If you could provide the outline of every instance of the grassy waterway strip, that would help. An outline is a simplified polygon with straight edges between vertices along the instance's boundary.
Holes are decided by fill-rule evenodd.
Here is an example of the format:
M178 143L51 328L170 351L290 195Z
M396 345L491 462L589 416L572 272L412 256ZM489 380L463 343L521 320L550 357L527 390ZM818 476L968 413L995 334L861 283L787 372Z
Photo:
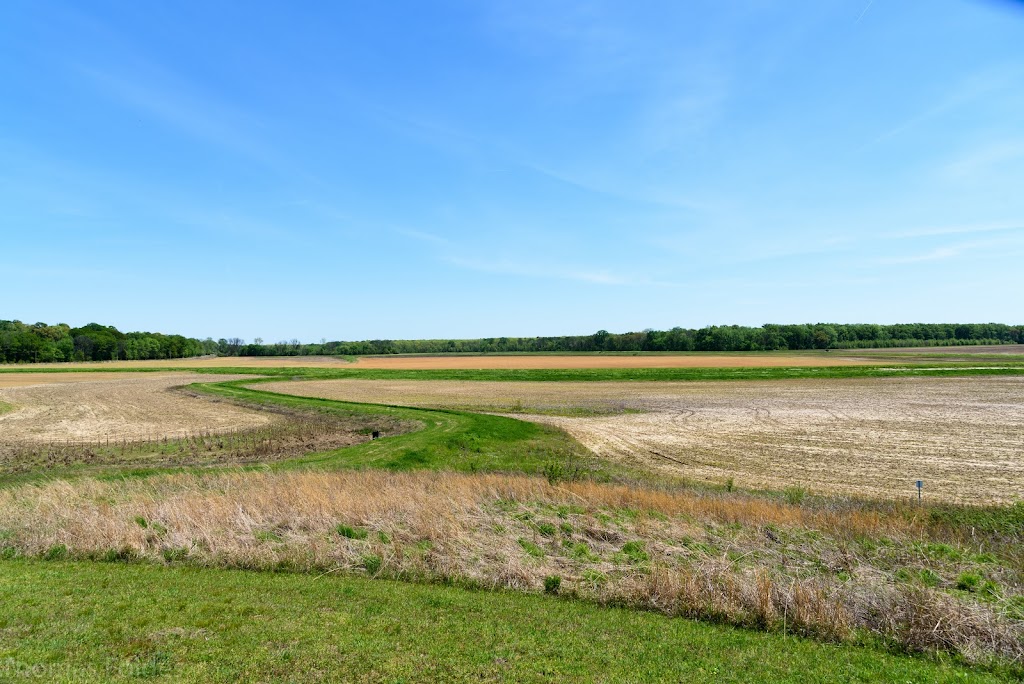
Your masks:
M961 377L985 375L1024 375L1024 363L1004 362L984 366L975 362L942 364L892 364L852 366L805 367L661 368L532 369L383 369L291 367L282 368L258 367L187 367L145 368L73 368L20 366L0 367L0 373L165 372L194 372L206 374L254 375L280 378L323 379L501 381L704 381L869 378L933 376L938 372L945 377Z

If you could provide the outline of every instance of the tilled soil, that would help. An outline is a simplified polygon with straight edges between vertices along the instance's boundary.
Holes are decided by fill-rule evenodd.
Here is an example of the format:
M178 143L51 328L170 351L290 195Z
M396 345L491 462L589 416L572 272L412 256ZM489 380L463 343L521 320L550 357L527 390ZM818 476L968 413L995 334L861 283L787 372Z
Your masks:
M283 382L259 387L292 394L377 403L465 408L518 413L520 417L561 426L599 456L703 481L757 488L803 487L815 492L891 498L916 497L915 480L923 480L927 499L966 502L1005 502L1024 499L1024 378L988 376L960 378L897 378L739 382L519 382L395 381L344 380ZM570 415L524 415L520 412L564 413ZM609 415L571 415L578 412Z
M13 405L14 411L0 415L0 443L117 440L146 440L181 437L194 434L227 432L261 427L281 418L275 415L211 399L189 396L172 388L199 381L226 381L233 376L215 376L186 373L151 374L83 374L54 373L50 374L12 374L15 380L29 381L28 386L10 387L0 386L0 401ZM49 384L31 384L32 380Z

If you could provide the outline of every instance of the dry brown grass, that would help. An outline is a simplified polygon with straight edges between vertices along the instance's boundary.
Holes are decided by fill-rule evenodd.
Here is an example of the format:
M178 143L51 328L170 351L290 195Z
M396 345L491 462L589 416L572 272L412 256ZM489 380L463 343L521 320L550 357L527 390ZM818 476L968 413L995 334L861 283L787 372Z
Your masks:
M505 412L612 414L592 416L522 415L518 417L559 425L600 457L720 485L732 478L739 487L780 489L797 485L816 492L903 499L915 495L914 480L924 479L929 500L964 502L1003 502L1021 499L1024 484L1024 378L989 376L959 378L900 378L726 382L498 382L343 380L285 382L260 385L261 389L350 401Z
M985 571L1000 584L1001 599L988 602L952 591L953 578L969 561L935 561L929 566L944 578L937 589L894 580L896 570L918 560L924 531L913 519L854 511L817 511L748 496L655 491L585 482L555 484L524 476L364 472L229 473L212 476L178 475L126 481L61 481L0 491L0 547L28 555L127 558L253 568L325 572L348 571L403 578L468 582L481 586L541 591L546 576L562 577L562 591L591 599L684 615L791 630L837 640L866 629L916 650L947 649L978 661L994 655L1015 660L1024 654L1022 623L1003 616L1003 604L1022 592L1019 573L997 568ZM864 535L885 542L881 551L857 541Z

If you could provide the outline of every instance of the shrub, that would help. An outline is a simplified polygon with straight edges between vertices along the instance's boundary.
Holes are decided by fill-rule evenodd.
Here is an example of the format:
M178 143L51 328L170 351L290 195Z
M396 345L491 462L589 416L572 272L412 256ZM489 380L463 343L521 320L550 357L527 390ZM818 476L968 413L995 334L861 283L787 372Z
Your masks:
M608 579L606 574L600 571L593 569L587 569L581 575L581 579L585 582L596 588L604 584Z
M544 578L544 589L546 593L556 594L559 592L561 584L561 577L557 575L551 575Z
M798 486L791 486L784 489L783 495L786 502L792 505L800 505L806 498L808 493L805 488Z
M375 575L379 572L382 566L382 560L381 556L374 554L367 554L362 557L362 563L368 574Z
M163 548L162 553L163 559L168 563L184 560L188 555L188 549L179 547L180 548Z
M357 528L342 524L340 524L335 528L338 535L349 539L362 540L367 539L368 533L365 529Z
M64 544L58 544L50 547L43 555L43 560L60 560L65 559L69 556L69 552L67 548Z
M531 556L539 558L544 557L545 554L542 548L528 540L522 538L518 540L519 545Z
M641 563L649 560L649 554L646 552L644 543L640 541L629 541L622 547L622 552L631 563Z
M585 562L588 561L592 562L598 560L597 556L593 554L587 544L582 542L578 542L570 545L571 554L574 559Z
M556 532L556 528L553 523L546 522L542 522L537 525L537 529L539 533L545 536L550 537L554 536Z
M120 549L110 549L103 553L100 559L104 562L124 562L134 560L136 556L135 552L129 548L124 548Z
M982 582L981 576L976 573L968 572L964 572L958 577L955 585L957 589L974 593L980 589Z

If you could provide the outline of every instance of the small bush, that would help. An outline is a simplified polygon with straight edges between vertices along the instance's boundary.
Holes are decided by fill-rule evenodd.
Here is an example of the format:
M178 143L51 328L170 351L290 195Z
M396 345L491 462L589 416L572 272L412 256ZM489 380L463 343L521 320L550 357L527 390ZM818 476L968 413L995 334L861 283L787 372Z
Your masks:
M922 546L923 550L930 558L954 561L958 561L962 559L963 555L961 551L947 544L941 543L929 543Z
M546 576L544 580L544 589L546 593L556 594L559 592L561 584L561 577L557 575Z
M180 548L166 548L162 550L162 555L165 562L169 563L184 560L188 555L188 549L178 547Z
M581 579L588 584L596 588L604 584L608 579L606 574L600 571L593 569L587 569L581 575Z
M58 544L50 547L43 555L43 559L49 561L65 559L69 557L69 552L67 548L64 544Z
M726 480L725 488L727 492L733 492L735 488L734 478L731 477Z
M1006 615L1013 619L1020 620L1024 620L1024 595L1018 595L1008 599L1005 609Z
M522 538L518 540L519 545L531 556L539 558L544 557L545 554L542 548L528 540Z
M373 554L367 554L362 557L362 563L368 574L375 575L379 572L382 566L382 559L379 555Z
M271 542L282 542L283 540L280 535L272 531L257 530L254 534L254 538L258 541L266 543Z
M136 559L136 555L134 551L129 548L124 548L120 549L110 549L103 553L100 559L104 562L128 562Z
M930 569L924 568L918 572L918 578L921 583L929 587L935 587L940 583L941 579L939 575Z
M631 563L641 563L649 560L649 554L646 552L644 543L640 541L630 541L625 544L621 551Z
M572 525L567 522L564 522L560 524L559 528L563 534L568 535L572 534L573 530Z
M537 530L540 534L544 536L551 537L555 535L556 531L556 528L553 523L543 522L537 525Z
M134 519L135 523L140 527L144 529L148 527L146 519L142 516L136 516Z
M982 582L981 576L976 573L968 572L963 572L957 579L956 584L956 588L963 591L967 591L972 593L976 592L980 589Z
M364 529L351 527L343 524L338 524L335 529L338 535L349 539L360 540L365 540L369 533Z
M578 561L591 562L598 560L598 556L592 553L591 550L586 543L578 542L577 543L568 545L570 549L572 557Z
M808 494L807 490L805 488L798 486L791 486L784 489L783 494L784 500L791 505L799 505L805 500Z

